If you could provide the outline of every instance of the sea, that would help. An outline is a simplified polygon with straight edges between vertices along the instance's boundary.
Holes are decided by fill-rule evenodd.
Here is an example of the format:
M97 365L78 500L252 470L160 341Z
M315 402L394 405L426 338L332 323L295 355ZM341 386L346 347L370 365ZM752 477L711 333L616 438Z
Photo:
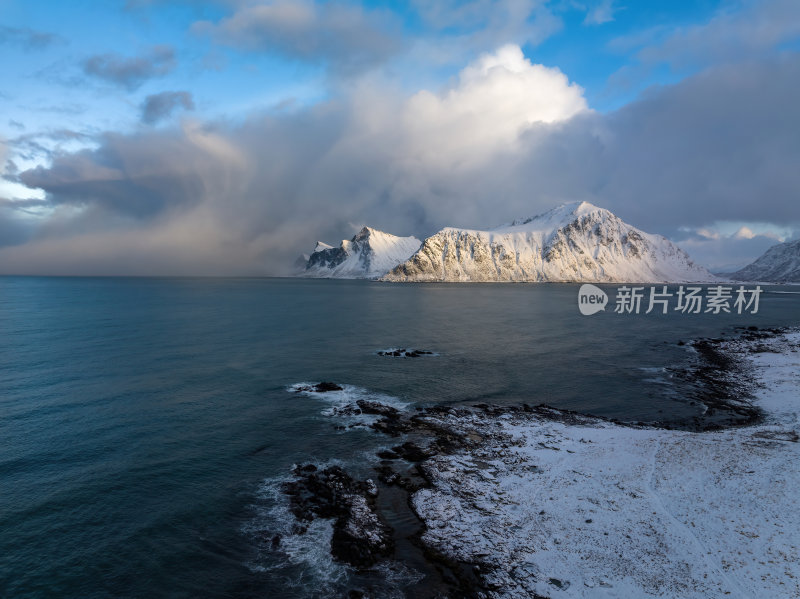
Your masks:
M364 426L344 426L323 397L293 392L295 384L328 381L343 385L349 398L377 399L409 410L419 406L540 403L624 420L647 421L687 418L703 411L668 368L691 360L691 339L734 335L739 327L800 326L800 287L764 286L757 314L660 312L616 313L612 304L593 316L578 311L578 284L396 284L362 281L261 278L110 278L0 277L0 596L4 598L316 598L345 596L361 575L329 558L330 522L316 520L303 535L296 530L281 488L295 464L339 465L367 477L376 462L375 451L394 442ZM426 573L412 563L398 563L373 576L378 596L407 597ZM416 358L381 356L379 351L404 348L433 352ZM619 286L600 285L612 297Z

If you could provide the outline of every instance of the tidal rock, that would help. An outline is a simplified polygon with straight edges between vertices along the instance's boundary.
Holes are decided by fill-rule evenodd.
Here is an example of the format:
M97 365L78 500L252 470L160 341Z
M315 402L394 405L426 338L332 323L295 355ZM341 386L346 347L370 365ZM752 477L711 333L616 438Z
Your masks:
M392 529L379 518L375 510L376 485L371 480L363 481L355 480L339 466L333 466L323 469L312 469L307 466L298 466L293 471L296 479L285 484L283 489L290 501L290 509L299 521L311 521L316 518L334 519L334 530L331 542L331 553L335 559L358 568L368 568L384 557L391 555L393 548Z

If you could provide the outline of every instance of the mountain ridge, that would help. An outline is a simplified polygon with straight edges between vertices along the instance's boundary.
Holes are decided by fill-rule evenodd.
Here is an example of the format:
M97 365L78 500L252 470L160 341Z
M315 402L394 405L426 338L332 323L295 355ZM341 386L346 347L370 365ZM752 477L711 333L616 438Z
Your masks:
M409 258L420 246L422 242L415 237L400 237L365 226L350 240L343 240L337 248L318 240L315 247L298 276L313 278L337 278L350 279L359 278L376 279L398 264Z
M664 237L646 233L624 222L609 211L586 202L574 202L561 205L539 215L514 221L489 230L465 229L447 227L425 240L419 250L408 260L389 271L381 280L395 282L642 282L710 282L718 280L705 269L694 264L685 252Z
M557 206L539 215L518 219L488 230L446 227L422 241L414 237L399 237L365 226L350 240L343 240L337 248L318 241L299 276L334 278L365 278L393 282L615 282L647 283L712 282L719 280L706 269L694 264L686 253L663 236L646 233L626 223L609 211L586 202L573 202Z
M774 245L752 263L737 271L726 275L734 280L768 282L800 282L800 239Z

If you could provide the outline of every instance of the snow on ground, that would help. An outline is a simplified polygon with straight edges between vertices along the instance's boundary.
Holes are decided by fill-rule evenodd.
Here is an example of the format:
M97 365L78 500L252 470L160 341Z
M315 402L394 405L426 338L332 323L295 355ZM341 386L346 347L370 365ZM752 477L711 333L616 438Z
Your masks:
M767 414L764 422L755 426L700 433L627 427L587 418L576 424L535 419L523 413L506 414L495 420L481 414L429 416L442 424L475 433L488 440L477 449L433 457L423 465L434 485L413 495L413 505L428 527L423 539L449 556L478 565L492 597L611 598L800 598L800 442L800 333L794 332L763 342L757 353L748 355L762 384L756 392L756 402ZM746 352L746 342L731 342L730 350Z

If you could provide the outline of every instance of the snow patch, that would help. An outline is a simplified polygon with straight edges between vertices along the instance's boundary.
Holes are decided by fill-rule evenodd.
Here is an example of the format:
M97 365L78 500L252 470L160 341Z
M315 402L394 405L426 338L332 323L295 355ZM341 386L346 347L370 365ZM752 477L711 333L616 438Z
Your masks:
M744 354L753 363L762 386L756 393L757 404L768 414L763 424L703 433L627 427L588 418L585 424L568 424L515 414L489 419L477 412L455 416L439 416L443 424L477 432L490 440L474 450L436 456L422 464L433 485L413 495L414 508L427 524L424 541L453 558L478 565L494 599L541 595L553 598L656 597L695 599L772 597L785 599L800 597L800 514L795 497L800 486L800 351L800 332L765 341L775 353ZM746 342L729 342L728 350L747 352Z

